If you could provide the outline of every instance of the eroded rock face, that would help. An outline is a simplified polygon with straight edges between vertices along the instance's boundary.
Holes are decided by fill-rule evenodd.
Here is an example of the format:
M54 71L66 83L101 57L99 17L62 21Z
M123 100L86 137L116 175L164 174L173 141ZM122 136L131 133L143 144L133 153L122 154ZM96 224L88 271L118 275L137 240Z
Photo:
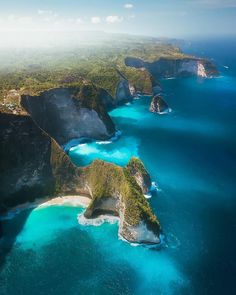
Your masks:
M129 170L130 175L134 177L137 183L141 189L143 193L143 194L147 194L150 191L151 187L151 180L150 176L148 172L141 161L137 158L133 157L129 162L127 166L128 172Z
M159 60L152 62L146 62L142 60L137 58L127 57L125 60L125 64L128 66L138 68L144 68L148 70L153 77L157 79L164 78L177 77L192 76L209 77L218 75L218 72L214 64L207 60L203 59L196 58L172 59L160 58Z
M159 95L162 91L162 87L159 81L152 76L151 77L152 89L152 93L155 97L155 95Z
M23 96L21 104L27 110L28 114L18 114L0 113L0 211L3 212L12 207L33 200L40 197L62 195L87 195L91 201L85 213L85 218L93 218L103 214L111 214L120 217L119 235L128 241L142 243L159 243L160 225L143 194L148 192L151 186L150 177L142 163L139 159L132 159L127 166L123 168L110 163L97 160L87 167L79 168L74 165L56 141L61 144L67 141L72 137L98 137L103 138L113 132L114 126L101 102L97 89L89 86L81 89L75 88L60 88L47 91L38 96Z
M151 111L149 112L161 114L169 112L169 108L167 104L161 96L157 95L155 96L154 96L151 102L149 110Z
M131 91L129 83L127 80L122 78L118 84L117 86L115 100L116 104L119 105L123 103L127 102L131 100L133 96L131 93Z
M91 202L85 213L85 218L91 218L96 217L102 214L111 214L120 217L120 223L119 234L125 239L132 242L144 243L159 243L160 225L143 194L150 186L150 178L143 165L138 159L132 159L128 165L124 168L112 164L97 160L87 167L81 168L76 167L57 143L44 131L39 128L29 116L0 113L0 213L4 212L14 206L40 198L61 195L84 195L90 198Z
M119 235L123 238L130 242L143 243L159 243L159 237L161 229L159 222L153 213L148 202L145 198L143 194L150 190L151 184L150 177L142 163L139 159L133 157L125 168L122 168L113 164L104 162L99 160L94 161L91 165L83 170L86 175L86 181L90 191L92 200L89 206L84 213L85 218L95 218L101 214L109 214L121 217L120 218L119 227Z
M51 136L61 145L66 143L73 139L82 137L102 140L112 137L115 132L115 127L111 119L107 113L106 109L96 88L88 84L81 89L72 87L53 89L47 91L38 96L22 96L21 104L31 116L38 126L48 133Z
M160 243L160 239L159 234L156 234L152 229L148 228L145 222L143 221L141 221L138 225L134 226L130 226L124 222L121 225L119 230L119 234L123 237L130 242L135 243L154 244L158 244Z
M21 116L10 114L0 114L0 182L0 210L2 211L9 206L11 206L25 202L23 201L34 199L36 195L44 194L44 195L52 191L53 183L53 179L51 171L46 163L50 158L50 140L44 135L42 131L37 128L29 116Z
M76 193L81 192L86 193L81 183L80 170L73 165L67 156L54 140L49 137L46 133L36 126L32 119L28 116L8 114L0 113L0 204L0 211L5 211L7 208L33 200L37 198L53 195L60 193Z

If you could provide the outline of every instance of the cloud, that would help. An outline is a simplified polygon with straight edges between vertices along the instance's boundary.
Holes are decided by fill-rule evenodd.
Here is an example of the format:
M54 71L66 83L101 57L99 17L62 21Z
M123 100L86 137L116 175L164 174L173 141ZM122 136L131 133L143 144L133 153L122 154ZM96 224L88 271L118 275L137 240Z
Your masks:
M32 17L26 16L19 17L14 15L15 14L10 14L9 16L8 14L7 21L9 24L13 24L18 25L16 24L25 25L31 24L33 20Z
M132 14L128 16L128 19L134 19L136 17L134 16L136 15Z
M78 18L75 20L76 24L83 24L84 22L84 20L80 18Z
M101 18L97 16L93 16L95 17L91 17L91 21L94 25L95 24L101 23Z
M128 3L124 5L124 8L128 9L132 9L134 7L133 4Z
M53 14L53 11L51 10L46 10L38 9L38 11L37 11L39 15L46 15Z
M58 14L51 10L46 10L38 9L37 14L38 12L38 14L42 19L43 21L48 22L55 21L55 20L58 16Z
M19 23L21 24L28 25L26 24L31 24L33 19L31 18L33 17L19 17L18 20Z
M120 17L116 15L110 15L112 16L107 16L106 18L106 22L109 23L118 23L123 21L123 17Z

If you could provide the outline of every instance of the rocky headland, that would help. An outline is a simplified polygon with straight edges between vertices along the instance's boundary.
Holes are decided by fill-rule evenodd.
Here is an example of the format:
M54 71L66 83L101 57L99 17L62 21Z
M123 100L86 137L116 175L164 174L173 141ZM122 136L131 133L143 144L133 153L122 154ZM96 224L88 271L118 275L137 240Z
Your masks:
M126 57L125 62L126 66L135 68L140 69L145 69L156 79L179 77L198 76L203 78L216 76L218 73L217 69L213 63L206 59L197 58L193 57L187 57L179 59L177 58L162 58L155 60L151 62L145 61L139 58L133 57Z
M150 111L157 113L167 112L168 106L160 94L162 90L160 82L162 78L191 76L210 77L218 74L214 65L206 60L184 55L178 48L165 44L144 41L115 48L97 49L96 55L84 52L85 59L78 58L78 64L74 64L74 51L72 63L69 56L63 69L60 57L55 57L54 72L51 71L51 63L45 70L40 67L19 70L18 72L0 73L0 87L2 98L0 108L0 213L5 212L13 207L39 198L61 196L87 196L90 201L83 218L90 219L105 213L119 217L119 233L122 238L131 242L156 244L160 242L161 226L144 195L148 193L151 187L150 177L143 164L139 159L132 158L125 168L102 161L96 160L87 167L76 167L61 147L72 139L95 140L105 140L114 136L116 129L114 124L108 113L109 110L130 101L139 94L148 94L153 96Z
M7 109L2 109L0 115L0 136L1 140L0 149L0 177L1 181L0 192L0 212L3 213L13 207L39 198L71 195L86 196L91 200L84 214L85 218L90 219L102 214L109 214L120 217L119 228L119 235L127 241L141 243L159 243L159 237L161 229L160 225L143 194L148 192L151 186L150 176L139 159L133 158L125 168L98 160L88 166L81 168L74 165L59 144L63 143L76 135L80 137L89 136L96 138L101 138L101 129L105 131L102 136L111 136L107 130L115 131L114 125L98 97L100 92L96 92L91 98L91 86L94 92L93 85L87 85L80 89L72 88L52 89L37 96L21 96L21 112L17 114L9 113ZM87 126L93 128L89 132L85 130L87 121L92 123ZM97 124L103 124L104 128L98 128ZM73 125L74 130L71 136L70 130ZM109 123L111 127L105 128Z

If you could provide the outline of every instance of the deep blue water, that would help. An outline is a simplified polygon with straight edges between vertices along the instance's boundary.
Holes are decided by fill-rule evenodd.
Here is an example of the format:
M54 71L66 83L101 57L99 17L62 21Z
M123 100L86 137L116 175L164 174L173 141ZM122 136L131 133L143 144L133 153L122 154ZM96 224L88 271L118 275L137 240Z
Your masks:
M70 151L71 158L79 165L86 165L95 158L101 158L124 166L133 154L142 159L154 180L158 183L160 190L151 198L150 202L162 225L166 238L166 245L158 251L140 247L133 247L117 238L117 224L107 224L97 227L79 225L76 218L84 209L71 207L52 207L24 211L11 220L4 222L3 231L9 233L1 243L5 254L1 260L0 287L0 294L160 294L236 294L236 184L236 71L235 42L227 40L194 41L192 46L184 48L187 52L212 58L217 65L221 73L220 77L212 79L189 78L161 81L165 92L165 98L172 110L170 114L160 116L148 112L150 97L143 97L129 105L123 106L111 112L116 125L122 132L122 136L115 142L103 144L95 143L77 146Z

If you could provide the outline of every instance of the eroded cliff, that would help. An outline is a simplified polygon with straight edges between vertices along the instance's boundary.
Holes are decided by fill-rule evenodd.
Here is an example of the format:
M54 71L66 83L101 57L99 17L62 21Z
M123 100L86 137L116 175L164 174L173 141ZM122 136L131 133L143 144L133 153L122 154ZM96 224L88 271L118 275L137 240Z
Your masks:
M97 160L87 167L81 168L75 166L67 155L59 145L39 124L28 115L12 114L2 112L0 115L0 181L0 213L5 212L12 207L26 202L33 201L37 198L52 197L63 195L84 195L91 199L91 202L85 213L85 218L91 218L104 213L120 216L119 235L130 242L147 243L159 243L160 225L143 194L149 190L151 184L150 177L140 160L136 159L132 159L128 165L124 168L112 164ZM60 126L63 130L63 121L60 121L57 132L60 132ZM41 112L41 116L48 116L48 111ZM84 107L89 108L90 102L84 102Z
M151 186L150 176L139 159L133 157L125 168L124 168L98 160L95 161L88 167L84 171L86 175L86 182L92 198L91 202L84 214L85 218L94 218L101 214L111 214L120 217L119 233L122 237L131 242L144 243L160 243L159 237L161 229L159 221L153 213L148 202L145 198L143 194L150 190Z
M107 112L102 99L101 90L91 84L89 85L84 85L81 87L72 87L51 89L36 96L23 95L21 99L21 104L30 115L37 125L45 131L57 141L61 145L66 143L75 138L106 139L112 137L115 132L115 127Z
M192 57L176 59L172 58L161 58L155 61L151 62L147 62L139 58L131 57L126 57L125 62L126 66L137 68L142 68L148 70L153 77L157 79L174 77L195 76L206 77L210 77L218 75L218 71L213 63L205 59L198 58Z

